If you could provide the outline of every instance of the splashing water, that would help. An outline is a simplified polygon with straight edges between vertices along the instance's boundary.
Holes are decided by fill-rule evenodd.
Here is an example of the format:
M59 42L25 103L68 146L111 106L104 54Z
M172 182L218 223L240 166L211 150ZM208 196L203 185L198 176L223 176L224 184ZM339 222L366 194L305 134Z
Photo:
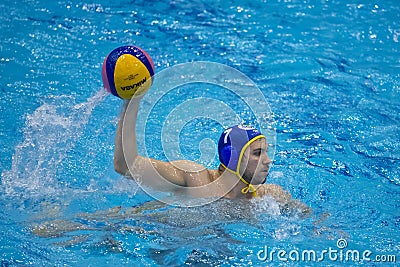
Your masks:
M57 179L58 166L66 156L67 152L71 150L79 139L91 115L94 108L104 99L107 94L104 90L99 90L95 95L87 99L87 101L82 103L74 103L75 99L72 97L63 95L59 96L53 96L49 98L31 114L27 114L25 126L23 130L23 141L15 147L15 152L12 158L12 165L11 170L5 170L2 174L2 189L6 196L18 196L23 199L52 194L59 192L60 183Z

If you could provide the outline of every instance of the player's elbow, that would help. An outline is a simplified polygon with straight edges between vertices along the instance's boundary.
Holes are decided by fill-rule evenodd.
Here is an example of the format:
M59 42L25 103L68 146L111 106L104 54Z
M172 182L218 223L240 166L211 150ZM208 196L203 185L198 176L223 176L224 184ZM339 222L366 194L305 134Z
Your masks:
M127 175L129 171L127 166L125 162L126 161L122 161L119 159L114 159L114 170L118 173L125 176L126 175Z

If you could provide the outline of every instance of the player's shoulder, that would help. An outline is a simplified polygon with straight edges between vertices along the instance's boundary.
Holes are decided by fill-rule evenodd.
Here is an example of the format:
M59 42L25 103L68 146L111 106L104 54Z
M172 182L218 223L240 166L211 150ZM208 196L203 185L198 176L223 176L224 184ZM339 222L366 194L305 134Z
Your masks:
M207 168L201 164L197 163L193 161L187 160L177 160L175 161L171 161L170 164L174 166L177 169L183 172L188 173L198 173L202 172L207 171Z
M211 182L212 178L212 174L209 171L204 165L188 160L179 160L170 162L174 167L174 169L178 170L181 174L182 177L185 182L186 186L192 187L195 186L202 186L207 184Z

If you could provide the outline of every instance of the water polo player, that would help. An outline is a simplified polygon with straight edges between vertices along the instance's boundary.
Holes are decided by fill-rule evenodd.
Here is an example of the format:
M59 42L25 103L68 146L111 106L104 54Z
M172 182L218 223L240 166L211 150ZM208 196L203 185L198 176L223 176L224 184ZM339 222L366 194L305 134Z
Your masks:
M175 190L179 188L195 188L200 190L190 190L191 194L197 197L221 196L227 198L250 198L268 195L275 199L282 209L294 207L304 213L309 213L310 209L299 201L292 199L291 194L278 185L265 183L271 162L267 153L268 147L265 136L260 133L257 129L239 125L228 128L222 134L218 143L218 149L220 164L218 170L209 170L200 164L187 160L181 160L169 162L143 157L138 154L136 135L136 121L141 97L133 97L130 104L126 99L121 114L116 133L114 157L114 165L116 172L129 177L140 175L142 184L164 190ZM151 177L160 176L173 186L169 188L164 183L162 188L157 187L161 181ZM129 122L129 130L124 130L124 146L122 140L123 122Z

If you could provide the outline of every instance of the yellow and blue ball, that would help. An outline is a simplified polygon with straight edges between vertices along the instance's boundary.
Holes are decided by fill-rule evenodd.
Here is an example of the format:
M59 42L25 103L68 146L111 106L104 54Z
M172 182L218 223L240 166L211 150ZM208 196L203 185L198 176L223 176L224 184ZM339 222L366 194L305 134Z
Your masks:
M152 83L152 78L154 74L154 65L150 56L141 48L134 46L122 46L115 49L108 54L103 63L102 70L102 77L104 88L109 92L118 97L125 99L129 99L136 95L136 96L142 94L148 90Z

